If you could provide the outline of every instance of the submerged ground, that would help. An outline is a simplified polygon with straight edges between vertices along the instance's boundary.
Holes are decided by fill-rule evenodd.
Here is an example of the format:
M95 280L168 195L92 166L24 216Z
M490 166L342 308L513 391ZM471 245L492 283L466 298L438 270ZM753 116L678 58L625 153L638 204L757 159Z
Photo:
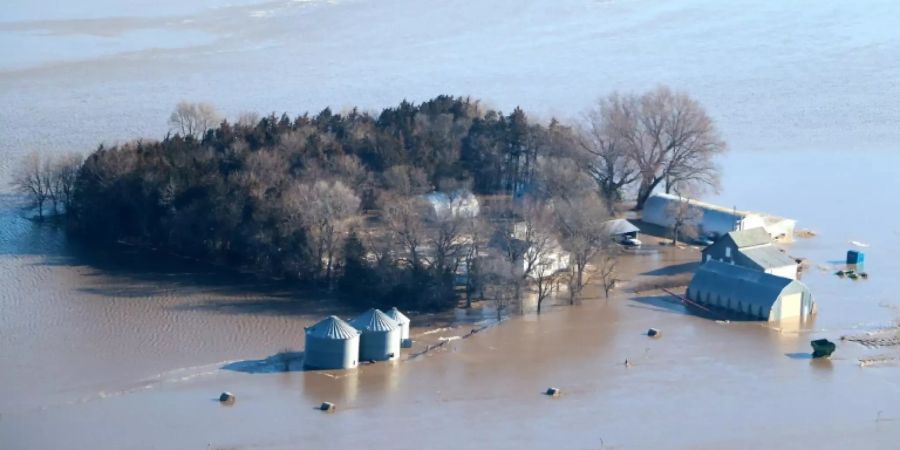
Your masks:
M897 125L900 34L889 22L898 12L892 2L797 2L781 6L710 2L492 2L490 8L475 3L361 2L157 2L150 6L99 0L71 9L15 0L0 17L0 186L7 183L10 165L28 149L89 150L98 141L164 134L166 115L180 98L213 101L231 116L242 110L299 112L331 105L385 106L405 97L418 100L441 93L473 94L508 110L520 103L528 110L573 116L596 96L617 88L642 90L658 82L690 90L715 116L733 151L723 162L724 184L718 203L793 217L819 235L793 243L788 252L812 261L802 280L811 286L821 311L815 321L800 328L717 322L688 315L681 307L651 293L585 301L582 305L519 317L411 361L366 366L350 373L267 370L272 354L303 348L302 327L333 311L327 304L270 286L193 265L79 247L50 227L36 227L19 217L14 197L0 195L0 448L235 448L348 447L364 443L374 448L722 448L894 448L900 434L900 366L888 364L859 365L859 359L900 358L898 347L869 348L843 341L831 361L808 360L809 339L871 332L897 325L900 239L895 194L900 188ZM652 246L622 264L632 282L665 277L658 269L687 270L693 251ZM436 317L413 317L415 338L433 343L467 333L471 325L445 328ZM850 247L865 250L870 280L855 282L831 275ZM237 393L237 404L224 408L214 400L223 389ZM337 414L322 414L313 408L324 399L340 405ZM551 384L564 390L557 400L539 394ZM662 328L663 338L652 340L642 334L650 327Z

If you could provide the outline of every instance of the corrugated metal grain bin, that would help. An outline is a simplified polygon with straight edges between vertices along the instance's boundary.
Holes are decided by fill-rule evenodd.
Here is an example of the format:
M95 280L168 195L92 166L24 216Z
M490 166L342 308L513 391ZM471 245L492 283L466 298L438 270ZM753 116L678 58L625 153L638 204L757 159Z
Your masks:
M332 315L305 330L306 341L305 346L304 367L318 369L347 369L357 367L359 359L360 339L360 332L351 325L337 317Z
M402 313L395 307L394 307L385 313L385 314L399 324L401 329L401 339L404 340L409 339L410 319Z
M350 322L355 328L361 332L360 341L360 350L359 359L363 361L379 361L396 359L400 356L401 340L401 328L399 324L378 309L370 309Z

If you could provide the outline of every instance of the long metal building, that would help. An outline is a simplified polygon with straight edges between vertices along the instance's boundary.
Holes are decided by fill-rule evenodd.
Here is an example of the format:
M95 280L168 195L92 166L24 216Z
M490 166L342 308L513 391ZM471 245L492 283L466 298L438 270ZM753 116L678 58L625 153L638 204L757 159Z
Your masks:
M643 207L642 220L647 223L664 227L671 227L675 221L675 211L681 203L686 203L699 217L698 227L701 234L710 237L717 237L733 231L761 227L769 234L772 239L789 241L793 239L794 229L796 224L796 220L756 212L744 211L720 206L693 199L662 193L655 193L649 197Z
M704 263L697 269L689 286L686 295L691 301L745 315L760 320L774 321L792 318L807 318L817 311L810 291L806 285L798 281L735 265L727 264L713 260Z
M360 332L351 325L337 317L333 315L326 318L305 330L305 347L304 364L305 368L322 369L345 369L357 367L359 359L360 339Z
M399 324L378 309L371 309L350 321L351 325L361 332L359 351L359 359L363 361L379 361L396 359L400 356L401 340L401 328Z

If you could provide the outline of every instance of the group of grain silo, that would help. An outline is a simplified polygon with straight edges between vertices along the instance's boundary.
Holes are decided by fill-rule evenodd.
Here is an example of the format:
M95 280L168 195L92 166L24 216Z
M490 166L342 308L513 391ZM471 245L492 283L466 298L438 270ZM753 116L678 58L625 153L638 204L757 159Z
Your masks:
M305 367L313 369L347 369L356 367L360 361L383 361L397 359L400 355L400 348L409 344L409 319L396 308L392 308L387 314L378 309L370 309L352 320L349 323L333 315L306 329Z

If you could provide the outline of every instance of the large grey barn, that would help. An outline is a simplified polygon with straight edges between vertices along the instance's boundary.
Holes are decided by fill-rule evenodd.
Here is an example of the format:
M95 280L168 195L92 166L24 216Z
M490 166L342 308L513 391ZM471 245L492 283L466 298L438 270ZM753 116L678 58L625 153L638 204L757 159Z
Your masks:
M717 239L715 243L705 248L702 252L703 261L715 260L729 264L733 264L796 280L798 271L798 263L790 257L773 245L769 234L762 227L749 229L729 232Z
M807 318L815 313L816 307L811 294L807 286L798 281L739 266L713 261L704 262L696 271L685 295L691 300L700 304L715 307L742 314L761 320L774 321L791 318Z
M305 345L304 366L308 368L321 369L344 369L353 368L358 366L360 341L360 332L346 322L333 315L305 329L306 340Z

